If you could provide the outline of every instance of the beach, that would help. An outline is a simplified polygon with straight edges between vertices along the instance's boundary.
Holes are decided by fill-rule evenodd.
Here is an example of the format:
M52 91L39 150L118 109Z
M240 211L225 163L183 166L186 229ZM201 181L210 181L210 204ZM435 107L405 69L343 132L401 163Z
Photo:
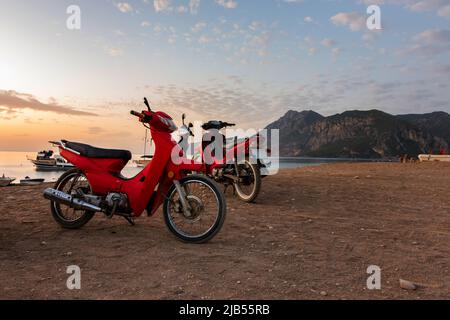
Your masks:
M281 170L279 174L264 179L260 196L254 204L244 204L227 191L228 214L223 229L211 242L201 245L184 244L175 239L164 225L161 210L151 218L141 216L133 227L118 216L110 220L99 214L81 230L64 230L55 223L50 213L49 202L42 197L42 191L51 184L32 187L14 186L0 189L0 299L283 299L450 299L450 165L443 163L336 163L317 166ZM369 290L366 284L367 268L372 265L381 267L381 290ZM66 268L77 264L81 269L81 290L68 290ZM399 287L400 278L417 284L417 290L406 290Z

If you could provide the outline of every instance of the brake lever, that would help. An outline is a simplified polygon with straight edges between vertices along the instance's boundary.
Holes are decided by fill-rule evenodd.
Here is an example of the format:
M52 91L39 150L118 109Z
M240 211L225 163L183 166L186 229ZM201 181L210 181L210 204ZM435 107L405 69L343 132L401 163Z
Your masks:
M144 103L146 106L149 112L150 111L151 111L150 105L146 97L144 97Z

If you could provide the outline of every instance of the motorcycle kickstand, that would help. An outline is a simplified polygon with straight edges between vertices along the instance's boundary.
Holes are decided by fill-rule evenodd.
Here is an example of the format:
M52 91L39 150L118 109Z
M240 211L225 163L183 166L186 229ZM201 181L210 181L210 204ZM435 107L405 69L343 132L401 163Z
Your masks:
M135 226L135 223L133 218L131 217L123 216L124 219L127 220L127 221L130 225Z

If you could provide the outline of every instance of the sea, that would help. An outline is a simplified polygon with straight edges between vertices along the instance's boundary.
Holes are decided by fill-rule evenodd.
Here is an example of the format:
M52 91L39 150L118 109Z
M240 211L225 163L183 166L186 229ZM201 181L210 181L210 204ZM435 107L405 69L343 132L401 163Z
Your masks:
M0 151L0 177L3 175L16 178L15 184L26 177L35 178L43 178L47 182L55 182L64 171L37 171L31 162L26 158L30 158L34 159L36 156L36 152L20 152ZM327 163L357 161L355 162L368 161L363 159L323 158L289 157L282 157L277 161L268 159L272 164L276 164L280 169L304 167L309 166L315 166ZM137 167L131 160L122 172L123 176L131 178L138 174L143 169ZM141 155L133 155L133 159L139 159Z

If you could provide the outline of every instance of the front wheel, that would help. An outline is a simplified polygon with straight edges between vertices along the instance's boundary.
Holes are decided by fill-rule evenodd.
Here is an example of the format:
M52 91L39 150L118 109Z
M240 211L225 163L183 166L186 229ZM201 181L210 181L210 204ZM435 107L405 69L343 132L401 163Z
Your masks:
M248 160L245 160L245 162L237 165L239 173L239 179L233 183L237 194L240 199L246 202L250 203L254 201L257 197L260 191L261 185L261 176L259 166L252 163Z
M215 182L208 177L197 175L191 175L180 180L180 185L184 190L190 209L190 215L184 212L180 196L175 186L172 186L169 191L163 207L165 223L171 232L182 241L192 243L203 243L212 239L220 230L224 222L226 214L226 204L224 195Z

